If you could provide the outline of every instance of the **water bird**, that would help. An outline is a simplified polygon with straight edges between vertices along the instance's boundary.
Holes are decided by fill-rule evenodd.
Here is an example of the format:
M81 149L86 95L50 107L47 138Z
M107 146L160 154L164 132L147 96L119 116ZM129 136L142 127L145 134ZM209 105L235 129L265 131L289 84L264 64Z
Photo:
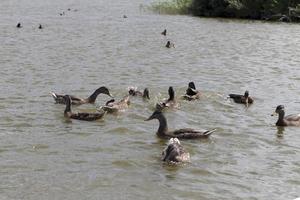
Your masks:
M38 28L40 29L43 29L42 25L40 23Z
M285 117L285 113L284 106L282 105L277 105L275 112L270 116L278 115L278 119L276 123L276 126L300 126L300 114L293 114L286 116Z
M160 33L165 36L166 36L167 32L167 30L165 28L163 32Z
M64 110L64 115L66 118L79 120L90 121L94 121L103 118L106 112L98 113L74 113L71 111L71 107L72 101L70 96L68 95L66 95L62 98L64 98L66 105L65 112Z
M172 43L169 41L167 41L167 45L166 43L165 47L169 48L173 47L174 49L175 47L174 43Z
M63 12L58 14L61 16L65 15L65 12Z
M244 94L245 95L235 94L229 94L229 98L232 98L233 99L235 103L246 104L248 107L248 104L252 104L254 102L253 97L252 99L249 95L249 91L247 89Z
M145 99L150 99L149 95L149 91L148 88L145 88L143 92L137 90L137 87L129 87L128 90L129 95L134 96L140 96L144 98Z
M19 23L15 26L18 28L22 28L22 27L21 23Z
M125 15L123 15L123 18L129 18Z
M112 99L107 102L106 102L105 106L101 106L100 109L108 112L109 113L115 113L126 110L129 107L130 103L130 99L128 94L127 96L126 96L118 102L115 101L115 99Z
M70 95L72 102L73 105L78 105L90 103L92 104L95 103L97 96L102 93L103 94L105 94L111 97L112 97L107 87L101 86L103 87L100 87L96 90L94 91L92 95L85 99ZM61 104L66 104L64 96L66 95L57 94L53 92L51 92L51 94L53 97L56 103Z
M163 150L162 155L162 161L170 163L174 163L176 164L182 162L189 162L190 160L190 154L187 152L186 151L181 144L178 138L170 138L170 139L168 142L167 147Z
M171 131L168 129L167 120L163 114L160 110L155 110L152 115L147 119L144 121L148 121L154 119L158 119L159 123L159 127L156 133L157 136L161 138L169 138L188 139L195 139L208 138L212 133L216 131L216 129L208 130L204 130L202 131L189 128L180 129Z
M163 101L156 104L156 108L157 110L161 110L165 108L179 108L179 103L176 101L175 96L175 92L172 86L170 86L168 90L169 98L164 100Z
M196 90L196 88L194 82L189 82L188 87L187 91L186 89L186 94L181 97L184 99L190 101L195 100L200 98L200 93L201 95L200 91Z

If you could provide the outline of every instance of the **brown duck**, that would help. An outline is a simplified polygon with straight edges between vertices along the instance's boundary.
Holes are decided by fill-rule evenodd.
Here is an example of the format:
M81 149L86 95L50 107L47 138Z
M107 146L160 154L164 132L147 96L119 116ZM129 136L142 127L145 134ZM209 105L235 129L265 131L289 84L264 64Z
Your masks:
M74 105L78 105L90 103L92 104L95 103L97 96L102 93L107 95L111 97L112 97L109 91L106 87L103 86L94 91L94 93L87 98L85 99L70 95L69 95L72 101L73 106ZM62 104L66 104L64 96L66 95L55 94L57 93L52 92L51 94L53 97L55 101L55 103Z
M190 82L188 85L188 89L186 90L186 94L181 97L185 100L186 100L190 101L195 100L200 98L200 91L196 90L196 88L194 82Z
M71 105L72 101L70 96L68 95L66 95L62 98L64 98L66 105L66 107L64 112L64 116L67 118L79 120L90 121L94 121L103 118L106 112L98 113L73 113L71 110Z
M189 162L190 160L190 156L188 152L184 149L180 142L177 138L171 138L168 142L167 147L163 150L162 155L162 161L170 163L174 163L176 164L182 162Z
M128 95L123 98L123 99L118 102L117 102L113 99L108 101L105 106L100 107L100 109L101 109L108 112L109 113L116 113L120 111L123 111L129 107L130 103L129 95Z
M159 123L159 127L156 134L157 134L158 137L163 138L169 138L188 139L195 139L208 138L210 134L216 131L216 129L210 130L206 130L202 131L196 130L189 128L180 129L172 131L169 131L168 129L167 120L161 111L157 110L147 119L144 121L148 121L154 119L158 119Z
M254 102L253 97L252 99L249 95L249 91L246 90L244 94L245 95L235 94L229 94L229 98L232 98L233 99L235 103L246 104L246 105L251 104Z
M163 101L156 104L156 110L163 110L165 108L179 108L179 104L176 100L175 97L175 93L173 87L170 86L168 90L169 98Z
M139 91L138 91L136 87L129 87L128 90L129 95L134 96L140 96L144 98L145 99L150 99L149 95L149 91L148 88L145 88L143 92Z
M282 105L278 105L274 113L270 116L278 115L278 119L276 123L276 126L300 126L300 114L293 114L286 116L285 117L285 113L284 106Z

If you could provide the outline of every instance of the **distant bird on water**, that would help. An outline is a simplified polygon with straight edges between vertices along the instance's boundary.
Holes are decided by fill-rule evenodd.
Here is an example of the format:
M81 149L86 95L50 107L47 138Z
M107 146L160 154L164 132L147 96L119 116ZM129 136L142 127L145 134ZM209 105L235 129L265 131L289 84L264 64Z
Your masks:
M123 18L129 18L125 15L123 15Z
M160 33L165 36L166 36L167 32L167 30L165 28L163 32Z
M175 47L174 43L172 43L169 41L167 41L167 43L165 47L169 48L173 48L171 47L175 48Z
M43 29L42 25L40 23L39 25L39 29Z
M22 28L22 27L21 23L19 23L15 26L18 28Z

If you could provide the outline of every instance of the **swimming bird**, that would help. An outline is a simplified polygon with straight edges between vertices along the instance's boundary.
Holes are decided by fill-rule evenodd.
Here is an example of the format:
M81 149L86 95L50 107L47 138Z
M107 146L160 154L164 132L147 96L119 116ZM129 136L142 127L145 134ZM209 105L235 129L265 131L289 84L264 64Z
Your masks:
M129 107L130 103L129 95L128 95L123 98L123 99L118 102L117 102L113 99L108 101L105 106L100 107L100 109L101 109L108 112L109 113L116 113L120 111L123 111Z
M278 119L276 123L276 126L300 126L300 114L293 114L286 116L285 117L285 113L284 106L282 105L278 105L275 111L271 116L278 115Z
M167 32L167 30L165 28L163 32L160 33L165 36L166 36Z
M248 107L248 104L252 104L254 102L253 97L252 99L249 95L249 91L246 90L244 94L245 95L235 94L229 94L229 98L232 98L233 99L235 103L246 104Z
M189 82L188 87L187 91L186 89L186 94L181 97L184 99L190 101L195 100L200 98L200 91L196 90L196 88L194 82Z
M107 95L111 97L112 97L109 91L106 87L103 86L94 91L94 93L87 98L85 99L77 97L70 95L72 102L73 105L79 105L89 103L93 104L95 101L98 95L102 93ZM53 92L51 94L53 97L56 103L61 104L65 104L65 102L64 95L57 94Z
M43 29L42 25L40 23L39 25L39 29Z
M98 113L74 113L71 111L71 107L72 101L70 96L69 95L65 95L63 98L65 99L66 107L64 112L64 116L67 118L79 120L90 121L94 121L100 119L104 116L106 112Z
M22 27L21 23L19 23L15 26L18 28L22 28Z
M143 92L138 91L137 88L138 87L129 87L128 90L129 95L134 96L140 96L144 98L145 99L150 99L149 95L149 91L148 88L145 88Z
M157 110L161 110L165 108L179 108L179 104L176 100L175 98L175 94L174 90L172 86L170 86L168 90L169 98L164 100L163 101L156 104L156 108Z
M169 48L173 47L174 49L175 47L174 43L172 43L169 41L167 41L167 45L166 43L165 47Z
M181 162L189 162L190 160L190 154L187 152L185 150L178 139L176 138L171 138L168 142L167 147L163 150L162 155L162 161L172 163L176 163L174 164Z
M217 130L215 129L210 130L206 130L200 131L201 130L196 130L189 128L180 129L172 131L168 130L167 120L161 111L157 110L149 117L149 118L144 121L148 121L154 119L158 119L159 123L159 127L156 133L158 137L163 138L172 138L174 137L180 139L195 139L200 138L198 139L204 138L208 138L210 134L211 134Z

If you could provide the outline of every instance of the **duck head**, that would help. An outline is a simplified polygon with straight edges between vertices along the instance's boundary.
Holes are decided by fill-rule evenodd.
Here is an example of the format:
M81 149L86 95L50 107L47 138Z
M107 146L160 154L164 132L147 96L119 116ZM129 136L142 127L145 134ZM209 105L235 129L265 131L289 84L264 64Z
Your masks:
M284 106L282 105L278 105L276 108L274 113L270 115L272 116L276 115L280 115L284 114Z
M195 91L196 88L194 82L189 82L188 87L194 89Z
M133 96L137 95L136 94L137 87L128 87L128 91L129 95Z
M148 88L145 88L143 93L143 97L147 99L150 99L149 95L149 91Z
M167 100L174 100L175 94L174 90L172 86L170 86L168 90L169 95L169 99Z
M153 119L157 119L162 115L161 111L157 110L155 111L154 111L152 115L147 119L144 121L149 121Z
M101 93L105 94L111 97L113 97L110 93L108 89L109 88L107 88L104 86L103 86L99 88L95 91L100 94Z
M244 94L244 97L247 98L249 97L249 91L247 89Z

